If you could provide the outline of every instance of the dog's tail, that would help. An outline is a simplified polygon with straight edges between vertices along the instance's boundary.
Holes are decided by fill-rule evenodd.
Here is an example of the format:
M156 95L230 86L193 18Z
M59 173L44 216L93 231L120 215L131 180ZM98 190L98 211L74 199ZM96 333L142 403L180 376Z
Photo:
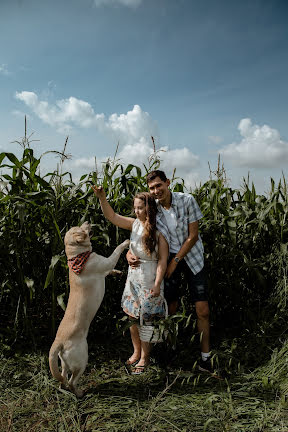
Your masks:
M58 361L58 356L59 352L63 349L63 343L59 342L55 340L50 349L49 356L49 365L52 376L64 385L66 384L65 379L61 374L59 370Z

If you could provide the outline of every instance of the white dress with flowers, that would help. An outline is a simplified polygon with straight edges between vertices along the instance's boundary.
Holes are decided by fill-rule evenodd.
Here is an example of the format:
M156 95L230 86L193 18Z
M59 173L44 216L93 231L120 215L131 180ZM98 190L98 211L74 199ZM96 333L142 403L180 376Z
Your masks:
M162 281L160 289L160 297L153 297L150 292L153 286L156 277L157 263L158 263L157 258L158 244L150 257L144 250L142 243L143 226L137 218L133 223L130 241L130 250L132 254L139 257L140 263L138 267L134 269L129 266L128 274L122 298L121 305L125 313L134 318L139 318L141 309L144 321L150 321L157 317L163 317L165 313L164 305L163 301L164 297L164 282ZM157 240L160 234L157 231Z

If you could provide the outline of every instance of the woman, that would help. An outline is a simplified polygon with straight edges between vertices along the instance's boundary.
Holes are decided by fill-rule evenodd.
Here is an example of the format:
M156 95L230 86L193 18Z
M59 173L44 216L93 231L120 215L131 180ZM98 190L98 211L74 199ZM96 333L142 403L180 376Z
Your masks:
M130 244L130 251L140 259L140 265L136 268L129 267L128 274L122 298L121 304L124 311L130 318L135 320L139 318L141 309L144 321L153 321L153 317L164 317L164 285L163 280L167 265L168 251L168 244L164 237L156 229L156 220L157 208L155 200L149 193L143 192L136 195L133 202L136 219L131 217L127 217L116 214L108 202L103 188L95 186L93 188L95 194L99 199L104 216L112 223L117 226L131 231ZM149 356L151 348L151 343L140 340L137 324L135 323L130 328L130 332L134 351L130 358L127 360L126 364L134 367L132 374L138 375L144 372L145 368L149 363Z

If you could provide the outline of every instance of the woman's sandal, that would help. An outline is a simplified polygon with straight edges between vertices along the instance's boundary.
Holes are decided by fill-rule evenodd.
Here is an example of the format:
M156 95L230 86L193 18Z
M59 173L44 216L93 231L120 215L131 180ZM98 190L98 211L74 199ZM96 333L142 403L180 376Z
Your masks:
M134 368L134 369L131 373L131 375L142 375L145 371L146 366L137 366L137 364Z
M139 361L141 359L137 359L137 360L133 362L129 362L129 359L124 362L124 367L127 374L130 375L131 373L131 368L135 367Z
M138 365L140 366L135 365L134 368L134 369L131 373L131 375L141 375L145 372L145 368L146 370L147 366L142 366Z

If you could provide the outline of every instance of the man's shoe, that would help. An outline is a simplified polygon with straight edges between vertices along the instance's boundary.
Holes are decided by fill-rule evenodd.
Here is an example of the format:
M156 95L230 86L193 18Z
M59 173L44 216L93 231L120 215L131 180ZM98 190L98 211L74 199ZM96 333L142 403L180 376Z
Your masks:
M208 373L213 377L218 379L223 380L223 378L217 372L214 368L212 364L211 359L210 358L205 361L204 361L201 359L198 364L198 369L203 372Z
M205 361L201 359L198 364L198 369L203 372L207 372L211 374L215 373L214 372L214 370L212 366L211 360L210 358Z

